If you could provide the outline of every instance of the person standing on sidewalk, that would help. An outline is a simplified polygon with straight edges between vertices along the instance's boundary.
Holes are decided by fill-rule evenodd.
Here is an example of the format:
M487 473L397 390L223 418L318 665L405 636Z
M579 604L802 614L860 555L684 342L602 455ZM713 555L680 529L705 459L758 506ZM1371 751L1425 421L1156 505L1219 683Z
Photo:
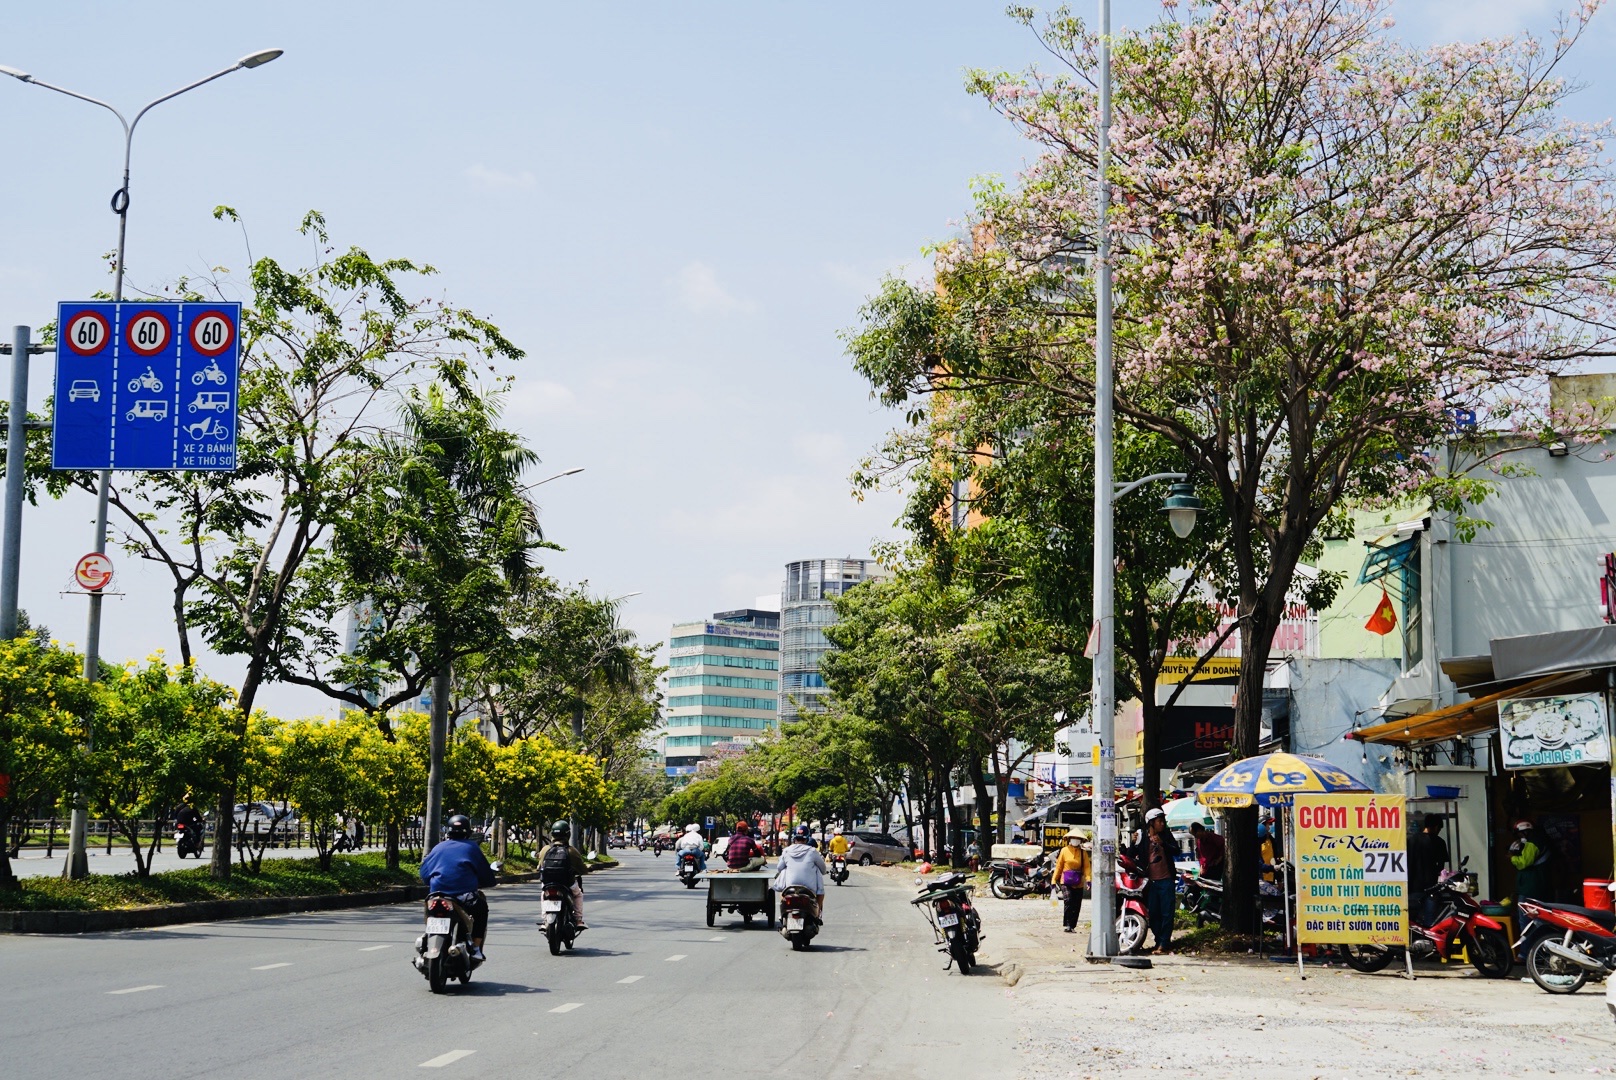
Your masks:
M1068 832L1052 870L1052 880L1057 888L1064 890L1063 923L1064 932L1072 933L1079 918L1085 889L1089 882L1092 870L1089 854L1083 844L1083 837L1075 828Z
M1150 925L1155 941L1155 951L1162 954L1170 951L1176 900L1176 859L1179 853L1179 845L1168 828L1163 809L1156 807L1146 811L1144 835L1135 849L1133 858L1146 870L1147 880L1145 898Z

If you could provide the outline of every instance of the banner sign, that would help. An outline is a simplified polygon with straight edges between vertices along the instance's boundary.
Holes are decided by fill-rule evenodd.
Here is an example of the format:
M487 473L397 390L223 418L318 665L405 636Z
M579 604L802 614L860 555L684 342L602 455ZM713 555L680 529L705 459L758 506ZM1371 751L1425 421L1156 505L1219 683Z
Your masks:
M1297 794L1294 799L1294 830L1297 858L1297 928L1300 943L1406 946L1408 939L1408 865L1405 796L1396 795L1356 794Z
M1587 693L1505 700L1498 702L1503 766L1507 769L1524 769L1557 766L1608 763L1611 759L1605 705L1602 694Z

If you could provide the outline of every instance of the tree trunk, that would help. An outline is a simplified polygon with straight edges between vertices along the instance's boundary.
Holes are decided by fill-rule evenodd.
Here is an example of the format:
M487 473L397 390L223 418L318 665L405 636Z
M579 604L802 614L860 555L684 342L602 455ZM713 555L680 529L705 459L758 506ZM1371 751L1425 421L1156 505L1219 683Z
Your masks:
M11 890L19 887L19 883L12 867L8 846L0 844L0 890ZM5 831L9 826L11 815L11 807L10 800L0 801L0 836L4 835Z
M1161 766L1161 732L1163 720L1163 709L1154 702L1154 685L1142 691L1141 704L1142 708L1141 757L1143 806L1147 809L1160 806L1162 801L1160 780Z
M970 774L974 790L977 812L977 842L981 859L985 862L990 856L993 844L993 828L992 821L993 805L982 764L981 759L973 756L970 762ZM1002 781L1002 775L998 779Z
M1241 605L1249 613L1242 627L1242 650L1231 759L1236 761L1258 754L1267 660L1284 598L1275 606L1259 601L1249 606ZM1226 818L1225 891L1223 926L1234 933L1254 934L1260 931L1256 910L1258 890L1258 847L1255 830L1258 815L1255 807L1231 811Z

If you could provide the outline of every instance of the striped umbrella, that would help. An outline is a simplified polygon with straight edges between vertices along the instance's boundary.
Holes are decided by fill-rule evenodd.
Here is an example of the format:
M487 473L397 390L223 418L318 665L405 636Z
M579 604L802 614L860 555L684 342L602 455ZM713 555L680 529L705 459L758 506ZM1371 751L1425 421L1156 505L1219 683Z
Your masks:
M1196 795L1202 805L1218 808L1289 805L1294 795L1339 792L1371 792L1369 787L1331 763L1321 759L1287 753L1271 753L1241 760L1230 764L1210 778Z

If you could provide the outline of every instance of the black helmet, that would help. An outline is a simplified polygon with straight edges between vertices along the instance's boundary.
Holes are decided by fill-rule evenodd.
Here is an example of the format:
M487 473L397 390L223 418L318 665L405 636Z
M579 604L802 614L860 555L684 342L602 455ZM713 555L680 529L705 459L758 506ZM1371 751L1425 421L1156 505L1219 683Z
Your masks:
M806 824L800 824L796 826L793 835L794 839L798 842L804 842L811 843L813 840L813 832L810 826Z
M448 838L460 840L467 839L471 836L471 823L468 817L462 814L454 814L449 817L446 824Z
M565 820L555 821L550 830L551 837L558 841L566 841L570 836L570 824Z

